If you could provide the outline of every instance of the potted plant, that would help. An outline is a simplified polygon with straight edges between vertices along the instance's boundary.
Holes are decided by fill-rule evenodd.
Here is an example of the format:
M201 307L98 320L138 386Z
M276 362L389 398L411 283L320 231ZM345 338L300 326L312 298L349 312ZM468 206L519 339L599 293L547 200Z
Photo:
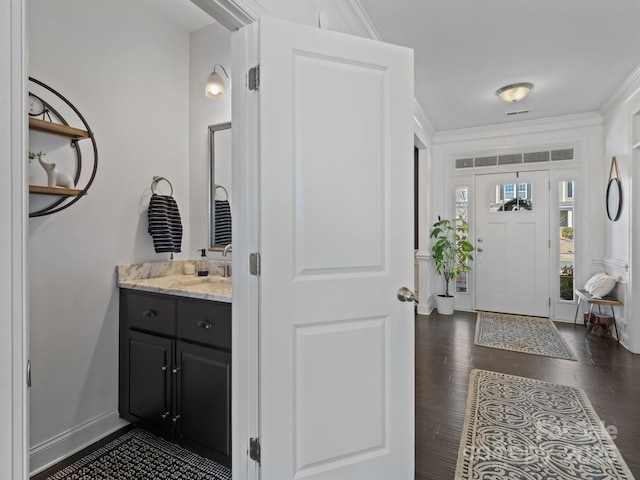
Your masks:
M468 223L461 218L451 220L438 217L438 221L432 225L430 238L434 240L432 248L432 254L435 264L437 274L443 276L445 281L445 293L436 296L436 302L438 313L448 315L453 314L454 296L449 293L449 282L454 280L461 273L470 271L471 267L468 261L473 260L472 254L474 247L468 239Z

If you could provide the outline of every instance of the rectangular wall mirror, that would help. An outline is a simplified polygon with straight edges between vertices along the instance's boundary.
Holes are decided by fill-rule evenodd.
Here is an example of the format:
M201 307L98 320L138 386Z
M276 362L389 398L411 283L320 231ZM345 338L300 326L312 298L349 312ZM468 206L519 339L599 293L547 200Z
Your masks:
M222 250L226 245L231 244L232 211L231 198L231 176L232 172L231 155L232 138L231 133L231 122L208 126L209 132L210 170L209 181L209 209L210 213L209 226L210 250Z

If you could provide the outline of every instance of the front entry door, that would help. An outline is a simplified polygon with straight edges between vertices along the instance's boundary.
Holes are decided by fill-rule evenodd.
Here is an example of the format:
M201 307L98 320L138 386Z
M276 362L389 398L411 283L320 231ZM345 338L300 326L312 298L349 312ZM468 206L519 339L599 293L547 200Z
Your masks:
M413 54L411 50L366 39L262 17L257 34L260 67L258 91L259 113L255 147L259 153L259 190L261 271L259 279L259 331L261 480L307 479L312 480L408 480L414 477L414 381L414 304L399 302L396 291L403 286L413 287L412 201L413 151Z
M483 175L476 175L476 269L476 310L542 316L548 316L550 309L549 302L550 286L549 264L550 256L549 216L549 171L533 171Z

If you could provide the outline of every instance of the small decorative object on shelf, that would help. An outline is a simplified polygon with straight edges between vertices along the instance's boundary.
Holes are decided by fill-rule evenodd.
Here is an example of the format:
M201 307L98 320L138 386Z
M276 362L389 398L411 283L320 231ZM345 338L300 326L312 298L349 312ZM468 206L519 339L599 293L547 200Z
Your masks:
M29 151L28 155L29 163L31 163L31 159L32 160L36 158L40 158L40 156L46 155L46 153L40 152L37 153Z
M34 151L29 151L29 160L37 159L46 172L47 186L44 186L44 177L41 170L30 167L30 176L33 184L29 186L30 200L30 217L37 217L58 212L72 205L85 195L93 182L97 171L98 157L97 147L94 135L85 119L75 106L60 94L39 80L30 77L28 111L30 132L37 132L30 135L29 142ZM90 138L89 167L84 163L80 141ZM67 146L55 137L69 141L73 153L69 155ZM65 117L71 115L72 122L83 127L71 126ZM45 162L42 157L48 154L52 162ZM62 171L76 170L70 175ZM45 147L47 154L37 149ZM85 187L75 188L77 184Z
M56 187L73 188L74 186L73 180L66 174L57 170L55 163L48 163L43 161L42 158L43 153L41 152L37 155L40 164L45 170L47 174L47 187Z

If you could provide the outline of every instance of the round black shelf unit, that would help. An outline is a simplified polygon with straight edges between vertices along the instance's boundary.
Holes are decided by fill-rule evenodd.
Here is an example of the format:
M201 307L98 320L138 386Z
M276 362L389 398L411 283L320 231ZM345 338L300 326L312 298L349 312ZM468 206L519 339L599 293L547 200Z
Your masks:
M55 213L64 210L77 202L85 195L95 179L98 163L98 152L95 137L89 125L84 117L76 107L66 98L54 89L42 82L30 76L28 80L34 84L40 86L47 92L52 94L72 111L82 123L87 134L86 138L91 140L92 148L92 161L91 172L83 188L78 188L79 192L69 193L65 193L65 189L61 189L60 193L54 192L49 192L49 194L58 195L62 197L43 208L29 213L29 217L39 217ZM45 107L45 112L42 116L48 115L50 120L52 114L59 122L50 122L54 125L62 125L66 127L70 127L69 123L58 110L52 104L53 100L48 100L34 93L30 89L29 94L41 100ZM71 137L71 146L76 155L76 169L73 179L74 186L76 186L81 176L83 164L82 153L79 144L80 140ZM46 131L38 128L32 128L35 130ZM51 134L56 135L56 132L48 131ZM41 193L36 191L34 194Z

